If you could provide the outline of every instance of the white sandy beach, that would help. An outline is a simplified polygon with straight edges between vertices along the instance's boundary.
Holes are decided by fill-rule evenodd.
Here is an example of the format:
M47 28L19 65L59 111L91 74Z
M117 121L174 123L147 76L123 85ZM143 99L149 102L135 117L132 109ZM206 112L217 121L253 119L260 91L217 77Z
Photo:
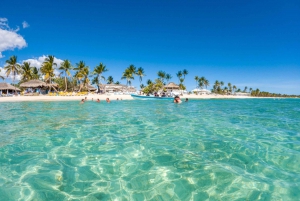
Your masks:
M116 100L117 98L120 100L133 100L133 98L129 95L111 95L103 94L99 95L95 94L89 94L91 95L83 96L49 96L45 95L37 96L22 96L4 97L0 97L0 102L10 102L31 101L79 101L85 98L86 96L88 100L98 100L96 99L104 100L108 98L111 100ZM222 95L200 95L190 94L192 95L187 95L179 96L182 100L186 98L191 99L241 99L248 98L246 99L253 98L258 98L256 97L242 96Z

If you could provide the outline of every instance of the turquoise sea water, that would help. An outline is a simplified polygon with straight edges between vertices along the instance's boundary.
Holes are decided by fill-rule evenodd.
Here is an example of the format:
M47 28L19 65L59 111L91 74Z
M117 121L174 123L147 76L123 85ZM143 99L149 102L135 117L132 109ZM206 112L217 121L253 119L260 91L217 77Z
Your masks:
M0 200L161 200L300 200L300 99L241 99L239 100L195 100L177 105L166 101L114 101L110 104L104 103L88 102L81 105L77 102L42 102L0 103Z

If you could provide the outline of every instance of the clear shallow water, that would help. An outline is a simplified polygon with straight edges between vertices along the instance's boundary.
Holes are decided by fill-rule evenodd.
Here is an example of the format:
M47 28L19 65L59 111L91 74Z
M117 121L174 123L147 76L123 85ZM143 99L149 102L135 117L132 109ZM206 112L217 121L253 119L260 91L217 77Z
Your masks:
M300 196L300 100L294 99L242 99L240 100L196 100L176 105L166 101L115 101L110 104L90 102L81 105L76 102L40 102L0 103L0 196L1 200L174 200L299 200Z

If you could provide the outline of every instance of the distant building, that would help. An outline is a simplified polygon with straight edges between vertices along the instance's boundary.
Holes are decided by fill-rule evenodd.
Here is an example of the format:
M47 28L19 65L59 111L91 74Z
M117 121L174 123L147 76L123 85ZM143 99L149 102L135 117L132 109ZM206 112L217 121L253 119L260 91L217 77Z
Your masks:
M232 95L239 96L251 96L251 94L250 93L242 92L237 92Z

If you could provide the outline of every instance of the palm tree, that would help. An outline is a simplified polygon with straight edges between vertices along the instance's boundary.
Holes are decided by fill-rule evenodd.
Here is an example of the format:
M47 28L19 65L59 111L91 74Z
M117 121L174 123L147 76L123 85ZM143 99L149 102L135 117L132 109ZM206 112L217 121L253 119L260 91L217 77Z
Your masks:
M121 83L118 81L116 81L115 84L118 85Z
M90 84L89 75L89 68L90 67L86 66L80 71L79 71L77 76L80 77L81 77L83 85L84 88L85 86L88 90L89 92L89 88L88 85ZM79 90L80 92L80 89Z
M233 93L235 93L235 91L237 88L234 84L233 86Z
M163 71L159 71L157 74L159 78L162 82L163 83L166 76L166 73Z
M172 75L167 73L165 77L165 78L167 81L168 83L169 81L170 80L172 79Z
M136 67L132 64L127 68L128 70L132 75L133 76L137 74Z
M137 74L139 77L140 85L142 81L142 77L146 76L143 68L141 67L140 66L137 70Z
M74 69L73 68L72 65L69 60L64 60L61 64L60 68L58 69L61 70L65 73L65 90L64 92L68 91L67 90L67 76L70 76L71 75L70 70Z
M203 83L205 86L207 90L207 85L208 87L210 83L209 82L206 78L203 82Z
M185 76L188 75L189 72L185 69L182 71L182 73L184 77L185 80Z
M149 78L147 81L147 85L153 84L152 83L152 82Z
M198 88L199 77L198 76L194 76L196 77L194 78L196 82L196 88Z
M40 78L41 74L40 76L39 71L37 67L32 67L32 78L35 79L40 79Z
M127 86L130 85L131 87L131 80L135 79L134 78L134 71L133 73L132 69L129 68L127 69L123 72L123 77L122 75L121 79L126 79L127 81Z
M224 84L224 82L222 80L220 83L221 88Z
M23 62L23 65L21 66L22 80L24 81L28 81L32 79L33 77L33 67L30 66L30 62Z
M183 74L182 75L182 71L177 71L179 72L175 75L178 77L180 83L180 78L181 78Z
M232 85L229 81L228 86L230 94L232 91Z
M246 85L243 91L245 93L246 92L248 87Z
M44 62L43 63L41 68L41 72L45 75L45 81L49 80L50 85L51 83L51 79L54 75L54 71L55 67L53 67L58 65L54 62L55 57L51 55L48 55L48 57L46 57Z
M145 88L145 87L142 83L140 86L141 89Z
M107 79L107 84L112 84L114 81L112 76L109 76Z
M251 93L253 89L251 87L249 90L249 93Z
M93 74L96 74L98 78L98 82L99 80L98 84L97 82L98 92L100 92L99 81L101 84L101 79L105 80L105 77L103 76L101 76L101 74L108 71L108 70L104 64L102 63L101 63L97 66L96 66L93 72Z
M15 80L16 75L20 74L21 70L21 68L19 64L17 62L17 56L11 56L9 60L6 60L6 64L8 65L3 68L6 70L6 74L7 78L10 74L13 74L13 83Z

